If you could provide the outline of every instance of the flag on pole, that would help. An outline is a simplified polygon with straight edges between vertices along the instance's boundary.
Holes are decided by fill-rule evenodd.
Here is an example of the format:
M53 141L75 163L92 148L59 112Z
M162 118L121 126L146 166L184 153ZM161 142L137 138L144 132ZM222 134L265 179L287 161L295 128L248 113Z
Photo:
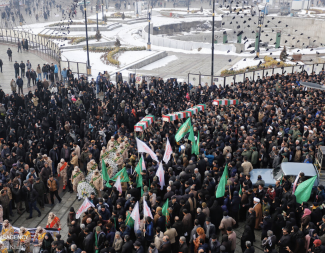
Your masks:
M182 125L178 130L175 136L175 140L178 142L192 129L193 132L192 123L191 125L191 120L189 117ZM193 136L194 138L194 135ZM190 137L189 138L190 140Z
M151 217L153 220L153 217L150 209L145 199L145 197L143 197L143 213L144 217Z
M165 203L162 207L162 213L166 218L166 226L170 221L170 216L168 210L169 201L167 197L167 199Z
M226 168L225 166L224 171L218 185L216 193L216 198L224 197L225 192L225 188L228 176L228 169L226 164Z
M159 179L159 182L161 190L162 190L165 185L164 172L162 164L162 162L160 162L159 165L158 169L156 173L156 175Z
M89 207L96 207L93 205L94 204L90 202L88 198L85 198L84 202L83 203L78 210L76 214L76 219L79 219L82 213L86 212L87 211Z
M103 178L106 182L106 186L109 187L110 187L109 182L110 179L108 174L107 171L106 165L104 161L104 159L102 159L102 176Z
M293 195L296 189L299 178L299 176L301 172L302 171L300 171L295 180L293 186L293 187L292 193Z
M130 216L134 221L134 229L135 233L139 230L140 224L140 220L139 205L138 200L137 203L136 203Z
M125 225L130 226L128 227L133 228L134 224L134 220L130 217L131 215L131 213L129 213L126 218L126 222Z
M170 159L171 154L173 153L172 148L169 141L168 137L167 136L167 141L164 155L163 160L166 164L167 164Z
M114 188L115 186L117 190L122 194L122 192L121 179L119 175L114 185Z
M314 176L298 185L297 189L295 190L296 202L300 204L303 202L307 202L309 200L312 189L314 185L315 180L317 179L317 175Z
M146 167L145 162L143 156L143 154L141 154L142 162L142 170L146 170Z
M116 181L119 176L120 176L121 183L122 182L129 182L129 177L127 173L125 166L124 168L117 173L111 180L114 181Z
M143 179L141 174L142 168L141 170L142 162L142 157L141 157L135 169L135 170L137 174L136 183L137 181L137 187L142 187L142 185Z
M200 135L198 131L198 134L197 141L193 143L192 144L192 152L190 153L194 154L199 155L199 143Z
M136 139L138 152L142 152L147 153L152 157L152 159L158 162L159 162L157 157L155 153L142 141L137 138Z

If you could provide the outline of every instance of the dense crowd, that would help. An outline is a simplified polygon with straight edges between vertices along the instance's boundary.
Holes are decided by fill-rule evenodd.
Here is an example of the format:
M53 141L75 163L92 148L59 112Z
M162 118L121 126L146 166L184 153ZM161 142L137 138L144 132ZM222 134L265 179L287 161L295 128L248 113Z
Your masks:
M50 204L55 205L54 195L61 202L58 190L77 191L77 185L91 170L96 175L101 175L101 158L104 152L118 146L115 158L119 170L126 168L130 181L123 184L123 193L101 181L89 198L96 208L90 208L77 220L75 210L71 208L67 218L68 238L65 242L58 236L55 241L43 228L38 228L39 248L44 252L94 252L98 253L111 252L125 253L134 250L138 253L187 252L202 253L235 252L240 237L241 252L254 253L256 245L255 230L261 230L262 246L265 252L292 253L325 252L325 217L322 205L325 200L324 186L320 185L311 200L313 207L307 201L299 205L291 191L291 184L286 177L272 185L266 185L261 176L256 183L250 180L250 171L254 168L274 168L283 162L295 162L314 163L316 149L325 142L325 104L322 91L307 89L300 85L300 81L322 82L325 72L309 75L305 72L292 74L267 76L255 81L247 80L243 83L229 84L225 87L205 84L194 87L190 84L172 79L166 81L155 77L136 86L134 77L125 81L119 73L116 84L111 83L109 74L99 74L97 78L87 81L86 77L75 78L70 69L62 69L63 81L49 80L48 72L37 83L36 91L18 95L14 88L12 94L6 94L0 89L0 149L1 153L0 172L0 198L3 214L2 235L11 231L10 218L16 209L19 215L26 209L32 219L34 208L39 215L50 197ZM176 143L175 136L184 119L168 122L162 121L162 115L188 109L198 104L206 104L206 109L191 117L195 136L200 135L199 155L192 154L191 142L185 137ZM134 171L139 160L135 135L149 146L161 162L168 137L174 154L167 164L163 163L166 185L161 189L156 173L159 164L148 155L144 154L146 170L142 171L143 187L137 187ZM129 216L137 202L139 202L141 221L140 229L135 232L129 221ZM134 125L147 114L155 115L155 121L142 132L134 133ZM216 198L216 190L225 167L229 175L223 198ZM227 106L212 106L213 99L239 99L239 104ZM143 199L141 195L145 197L154 218L143 216ZM48 226L61 229L58 218L50 212ZM169 216L167 220L161 209L168 200ZM244 224L242 233L234 232L240 221ZM306 180L304 174L300 172L298 185ZM29 251L30 240L22 241ZM102 99L96 98L97 92L104 95ZM27 233L26 228L21 228L21 234ZM0 250L5 249L0 242ZM111 186L115 183L109 180Z

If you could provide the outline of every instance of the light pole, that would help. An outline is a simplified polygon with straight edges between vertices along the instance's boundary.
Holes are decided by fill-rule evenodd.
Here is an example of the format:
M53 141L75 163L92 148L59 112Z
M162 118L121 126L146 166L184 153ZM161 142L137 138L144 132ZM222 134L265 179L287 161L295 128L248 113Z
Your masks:
M86 39L87 55L87 65L86 63L87 69L87 76L91 76L91 69L89 56L89 52L88 37L87 22L86 6L86 0L84 0L84 7L85 21L86 35Z
M96 7L96 12L97 26L97 32L98 30L98 10L99 4L99 0L97 0Z
M188 0L188 5L187 14L189 14L189 12L190 0Z
M151 16L151 14L149 11L148 16L148 24L149 22L148 31L148 35L147 50L150 51L151 51L150 35L150 24L151 18L150 20Z
M213 0L213 5L212 22L212 46L211 50L212 48L211 63L211 85L213 85L214 66L214 34L215 18L215 0Z
M138 0L136 2L136 18L139 18L138 5Z
M258 23L258 28L259 28L258 32L258 36L256 36L256 56L259 57L260 51L260 42L261 32L261 28L264 22L264 17L263 13L259 10Z
M104 21L104 6L103 1L105 0L102 0L102 21Z

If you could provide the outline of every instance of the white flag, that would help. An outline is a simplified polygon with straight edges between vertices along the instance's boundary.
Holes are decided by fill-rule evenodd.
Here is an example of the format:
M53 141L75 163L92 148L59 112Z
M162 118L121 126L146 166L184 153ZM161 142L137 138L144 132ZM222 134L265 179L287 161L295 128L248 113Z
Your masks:
M78 210L76 214L76 219L80 219L78 218L82 215L81 214L87 211L89 207L95 207L93 203L87 198L86 197L83 203Z
M157 157L155 153L142 141L137 138L136 139L138 152L142 152L147 153L151 156L152 159L158 162L159 162Z
M115 186L117 190L122 194L122 188L121 184L120 175L119 175L114 185L114 188Z
M137 202L134 207L132 212L130 216L134 221L134 230L136 234L137 230L139 230L140 224L140 219L139 206L138 202Z
M144 217L151 217L153 220L153 217L150 209L145 199L145 195L143 198L143 207Z
M141 154L142 160L142 170L146 170L146 167L145 162L143 156L143 154Z
M161 187L161 191L165 185L164 172L162 164L162 162L160 162L159 165L158 169L156 173L156 175L159 179L159 183Z
M171 154L173 153L172 148L170 144L168 137L167 140L164 156L163 159L163 161L167 164L170 159Z
M294 195L294 193L296 189L299 178L299 176L301 172L302 171L300 171L295 180L293 186L292 194Z

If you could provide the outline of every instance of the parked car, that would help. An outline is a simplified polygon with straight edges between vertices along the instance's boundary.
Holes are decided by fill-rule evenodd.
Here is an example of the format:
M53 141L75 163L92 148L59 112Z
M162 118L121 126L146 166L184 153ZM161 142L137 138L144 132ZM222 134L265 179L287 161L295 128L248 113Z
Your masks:
M84 5L84 1L80 1L76 4L79 6L83 6ZM90 5L90 1L86 1L86 6Z
M265 186L271 185L275 186L276 181L281 179L283 175L285 176L289 176L288 182L294 183L295 180L297 176L300 172L304 172L306 179L307 179L316 175L317 175L317 179L316 179L314 184L315 188L318 185L319 181L319 174L317 169L313 164L309 163L298 163L287 162L280 164L277 168L273 169L254 169L250 172L251 178L252 183L254 184L258 179L258 175L261 175L263 180L265 181Z

